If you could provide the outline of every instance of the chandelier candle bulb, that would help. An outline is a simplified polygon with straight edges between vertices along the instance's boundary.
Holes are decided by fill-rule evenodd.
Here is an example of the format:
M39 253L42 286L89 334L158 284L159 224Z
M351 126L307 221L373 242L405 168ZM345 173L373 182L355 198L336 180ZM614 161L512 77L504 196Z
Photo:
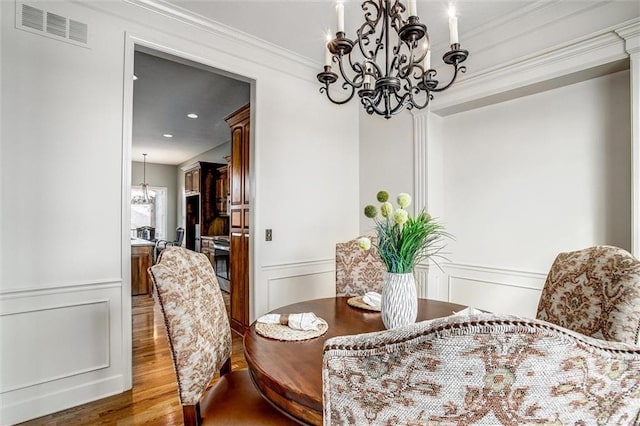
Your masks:
M450 45L459 44L458 35L458 23L454 8L452 6L449 11L449 23Z
M408 15L411 16L417 16L417 11L416 0L409 0L408 3Z
M341 1L336 3L337 23L337 32L343 32L344 34L344 5Z
M330 52L327 44L324 45L325 61L325 65L327 66L331 66L331 59L332 55L331 52Z

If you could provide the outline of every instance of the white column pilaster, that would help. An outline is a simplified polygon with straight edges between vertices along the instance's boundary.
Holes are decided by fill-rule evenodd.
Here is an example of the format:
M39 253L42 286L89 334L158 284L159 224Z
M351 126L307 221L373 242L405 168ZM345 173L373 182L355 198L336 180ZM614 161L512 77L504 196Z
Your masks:
M439 216L442 212L441 198L442 190L442 173L441 124L442 118L432 114L429 109L413 113L414 138L414 200L416 214L424 208L432 215ZM418 297L442 300L449 300L446 275L441 269L429 262L426 262L417 266L415 272Z
M631 206L632 210L631 219L631 251L634 256L640 258L640 22L635 22L624 27L617 29L616 33L625 40L625 49L629 55L630 59L630 99L631 103L630 107L631 113L631 172L632 176L631 189Z
M423 208L429 209L428 202L428 186L427 163L427 140L428 134L427 129L428 115L428 111L422 111L413 114L414 142L414 205L417 214Z

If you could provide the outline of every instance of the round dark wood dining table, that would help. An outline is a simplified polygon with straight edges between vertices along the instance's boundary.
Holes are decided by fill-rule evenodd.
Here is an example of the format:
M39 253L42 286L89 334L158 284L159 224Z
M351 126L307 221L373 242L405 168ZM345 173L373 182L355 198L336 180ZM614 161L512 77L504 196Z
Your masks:
M280 410L304 424L321 425L323 414L322 389L322 360L323 346L326 340L332 337L379 331L384 330L380 312L358 309L347 304L348 296L310 300L282 307L270 313L293 313L312 312L328 322L328 331L322 336L308 340L291 342L271 339L257 334L254 323L244 335L244 354L253 380L262 395ZM427 299L419 299L417 322L446 316L465 308L465 306L451 303Z

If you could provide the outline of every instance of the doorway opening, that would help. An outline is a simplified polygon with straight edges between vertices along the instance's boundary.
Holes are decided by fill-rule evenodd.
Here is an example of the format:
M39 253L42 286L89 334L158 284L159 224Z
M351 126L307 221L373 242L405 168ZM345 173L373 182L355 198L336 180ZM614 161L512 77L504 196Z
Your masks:
M129 184L141 181L142 153L147 154L147 182L153 187L166 187L165 240L173 240L179 227L185 229L184 248L205 254L211 262L230 310L230 320L234 315L233 309L242 310L240 325L248 328L250 299L248 281L250 250L246 247L234 251L230 226L232 209L230 189L234 178L234 153L230 117L243 108L250 112L255 82L240 76L219 70L208 65L188 59L189 55L176 56L131 39L132 63L130 140L124 151L124 158L130 168L128 186L124 188L123 198L129 199L134 188ZM129 236L132 211L130 203L123 213L123 224ZM235 176L242 176L248 186L250 170L236 170ZM249 164L250 149L247 141L241 164ZM131 314L131 300L123 302L123 307ZM247 274L232 274L233 269L246 270ZM150 297L148 294L127 297ZM247 120L247 138L250 124ZM122 267L127 267L129 258ZM130 342L132 349L136 342Z

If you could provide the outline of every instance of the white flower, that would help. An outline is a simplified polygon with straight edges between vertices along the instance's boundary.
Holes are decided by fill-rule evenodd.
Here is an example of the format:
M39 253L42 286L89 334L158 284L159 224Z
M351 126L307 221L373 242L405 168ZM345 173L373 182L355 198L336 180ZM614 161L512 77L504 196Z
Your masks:
M394 212L393 217L396 224L402 225L407 222L408 218L408 212L402 209L398 209Z
M406 193L400 193L397 198L397 202L400 207L404 208L410 205L412 200L410 195Z
M388 202L384 202L381 206L380 208L382 216L385 217L390 217L393 213L393 206L392 204Z
M365 251L370 249L371 247L371 243L370 239L366 237L362 237L357 240L357 244L360 249Z

